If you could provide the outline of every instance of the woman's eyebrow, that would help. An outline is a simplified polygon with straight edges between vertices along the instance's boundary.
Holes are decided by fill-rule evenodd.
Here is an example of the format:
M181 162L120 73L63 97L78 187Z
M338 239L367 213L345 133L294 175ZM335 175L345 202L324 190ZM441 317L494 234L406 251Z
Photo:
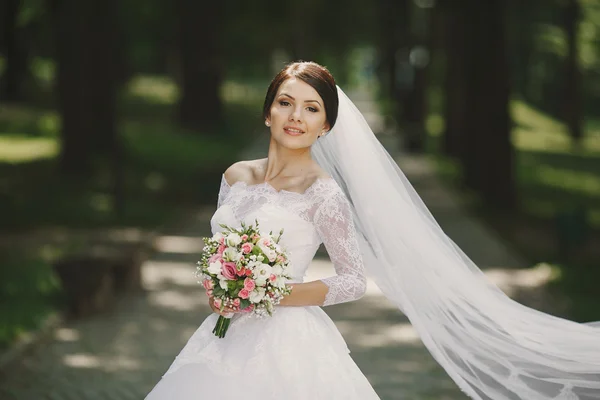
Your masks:
M285 96L291 98L293 100L295 100L296 99L292 96L286 93L281 93L280 96ZM319 104L320 105L322 104L317 100L305 100L305 102L315 102Z

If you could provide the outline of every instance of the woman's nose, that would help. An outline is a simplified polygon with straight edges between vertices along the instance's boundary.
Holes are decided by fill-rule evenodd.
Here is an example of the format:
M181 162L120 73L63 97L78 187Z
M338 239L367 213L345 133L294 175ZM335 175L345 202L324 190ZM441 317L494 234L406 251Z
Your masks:
M292 119L296 121L300 121L301 117L301 108L299 107L295 107L290 115L290 119Z

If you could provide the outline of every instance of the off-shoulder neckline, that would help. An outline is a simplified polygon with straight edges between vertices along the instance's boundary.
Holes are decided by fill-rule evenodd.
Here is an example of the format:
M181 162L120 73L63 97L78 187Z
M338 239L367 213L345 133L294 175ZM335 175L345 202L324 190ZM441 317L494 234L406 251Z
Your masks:
M227 187L232 188L238 185L248 188L258 187L265 186L270 190L278 194L283 193L287 193L302 196L306 195L314 189L320 182L334 181L334 179L330 177L319 177L303 192L290 191L283 189L277 189L268 182L263 182L255 184L249 184L244 181L237 181L230 185L222 173L222 180Z

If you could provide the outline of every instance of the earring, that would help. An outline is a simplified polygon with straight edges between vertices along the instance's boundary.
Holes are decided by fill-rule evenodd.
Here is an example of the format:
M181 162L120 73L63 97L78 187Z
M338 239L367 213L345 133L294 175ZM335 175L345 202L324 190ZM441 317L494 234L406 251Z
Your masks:
M270 126L270 122L269 121L265 121L265 124L268 128Z

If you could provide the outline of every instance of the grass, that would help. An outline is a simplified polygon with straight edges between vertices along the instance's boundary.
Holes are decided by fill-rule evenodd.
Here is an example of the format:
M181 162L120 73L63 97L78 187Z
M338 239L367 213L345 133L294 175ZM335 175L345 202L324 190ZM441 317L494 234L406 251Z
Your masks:
M30 330L35 329L43 323L47 316L60 305L60 286L58 280L49 264L41 258L29 255L10 253L0 254L4 266L0 270L0 321L0 349L6 348L19 336Z
M600 319L597 305L600 300L597 284L600 280L600 270L598 264L600 257L600 120L586 120L586 137L579 147L572 143L563 124L540 111L519 100L514 100L511 106L514 125L512 138L516 151L516 171L519 200L518 210L510 213L504 213L488 208L470 193L464 193L473 206L473 211L489 223L492 227L533 264L540 262L551 262L557 266L557 277L547 288L569 300L569 305L566 317L580 321ZM440 154L439 143L443 129L443 118L435 114L429 117L430 147L440 173L449 184L459 185L461 171L457 163ZM566 258L560 254L557 236L558 216L576 209L583 209L587 216L588 229L575 229L576 243L570 256Z
M0 157L4 162L13 164L27 162L42 159L48 159L56 157L59 150L57 141L52 138L33 138L20 134L5 134L0 139Z

